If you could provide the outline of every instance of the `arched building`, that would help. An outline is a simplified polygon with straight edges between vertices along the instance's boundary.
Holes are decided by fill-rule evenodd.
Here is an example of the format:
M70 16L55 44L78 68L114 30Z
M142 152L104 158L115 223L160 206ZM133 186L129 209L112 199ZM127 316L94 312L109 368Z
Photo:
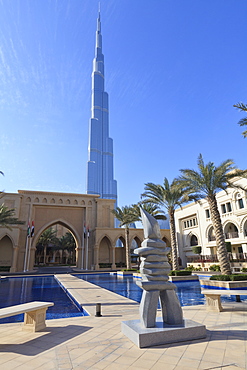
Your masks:
M114 216L111 212L114 208L115 199L102 199L97 195L42 192L19 190L18 193L4 193L0 201L8 207L15 209L15 216L25 224L21 225L12 225L11 229L0 227L0 266L9 268L11 272L19 272L34 269L36 246L39 238L45 230L55 225L61 225L70 231L74 238L76 246L76 265L78 268L91 270L106 267L114 269L121 266L125 263L125 234L123 228L114 228ZM143 229L130 229L130 243L135 242L138 247L143 240ZM33 237L27 237L27 233L28 223L34 223L35 230ZM169 230L161 230L162 237L170 246L170 237ZM118 239L122 242L123 247L116 247Z
M188 204L176 210L175 215L179 255L181 257L183 266L186 266L187 262L192 262L202 258L193 254L192 247L196 245L201 246L202 254L205 260L210 261L214 264L217 260L217 250L215 234L208 203L206 199L202 199L200 202ZM216 194L216 198L221 219L225 240L228 244L228 250L232 255L233 260L238 260L242 263L243 267L247 266L247 179L243 178L236 178L234 184L241 188L228 188L227 191L220 191Z

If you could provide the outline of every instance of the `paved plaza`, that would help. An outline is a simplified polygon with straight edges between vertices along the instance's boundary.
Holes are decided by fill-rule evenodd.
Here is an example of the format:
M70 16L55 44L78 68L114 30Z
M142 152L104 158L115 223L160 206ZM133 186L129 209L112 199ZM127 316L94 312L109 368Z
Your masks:
M22 331L20 323L0 324L0 370L57 369L111 369L116 370L135 369L174 370L211 369L234 370L247 369L247 303L223 303L224 312L207 312L203 305L183 307L184 317L206 325L207 331L207 338L199 340L158 346L150 348L140 349L121 333L121 321L139 318L139 304L113 293L70 275L58 275L60 280L77 298L92 316L90 316L51 320L46 321L48 327L40 332L32 333ZM95 306L99 301L102 305L102 317L95 317Z

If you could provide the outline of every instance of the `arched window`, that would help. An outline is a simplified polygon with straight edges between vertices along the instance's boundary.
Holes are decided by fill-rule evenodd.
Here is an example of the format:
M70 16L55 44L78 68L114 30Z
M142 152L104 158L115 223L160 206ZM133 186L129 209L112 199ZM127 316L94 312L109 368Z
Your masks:
M216 240L214 231L213 227L211 227L208 234L208 241L210 242L211 241L215 241Z
M234 238L238 238L239 236L238 228L232 223L227 223L227 225L225 227L225 238L228 239Z
M196 236L194 235L192 235L190 241L190 245L193 246L197 246L198 244L198 240Z

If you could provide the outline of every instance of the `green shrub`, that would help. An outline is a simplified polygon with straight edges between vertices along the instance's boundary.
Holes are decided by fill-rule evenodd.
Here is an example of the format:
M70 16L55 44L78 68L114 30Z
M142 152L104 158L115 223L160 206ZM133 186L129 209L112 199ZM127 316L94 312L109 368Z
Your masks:
M112 264L113 263L99 263L99 267L102 268L111 268Z
M200 267L194 267L193 265L189 265L189 266L184 269L184 270L189 271L202 271L202 268Z
M192 251L195 255L196 254L200 255L202 250L202 247L200 246L192 246Z
M210 278L210 280L226 281L231 281L231 280L230 276L232 275L212 275Z
M10 270L10 266L0 266L0 271L2 271L9 272Z
M231 275L231 279L232 281L236 281L247 280L247 275L245 274L233 274L235 275Z
M243 267L242 270L242 272L247 272L247 268Z
M194 270L194 266L192 265L187 266L184 270L189 271L193 271Z
M169 276L175 276L175 270L171 270L173 271L170 271Z
M219 265L213 264L215 265L211 265L209 268L210 271L222 271L220 269L220 265Z
M126 264L123 262L119 262L115 264L117 265L116 266L117 268L126 267Z
M225 281L236 281L247 280L247 275L245 274L232 274L230 275L212 275L210 278L210 280Z
M123 269L120 271L125 272L131 271L134 272L138 272L138 270L136 269Z
M190 270L173 270L168 274L171 276L186 276L191 275L192 271Z

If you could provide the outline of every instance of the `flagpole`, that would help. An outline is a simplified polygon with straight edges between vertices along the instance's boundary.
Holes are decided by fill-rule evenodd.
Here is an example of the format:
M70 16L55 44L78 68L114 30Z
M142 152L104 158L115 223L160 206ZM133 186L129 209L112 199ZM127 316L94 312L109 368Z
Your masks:
M24 270L22 271L26 272L27 261L28 247L28 242L29 238L27 234L26 239L26 244L25 253L24 266Z
M24 262L24 270L22 271L26 272L27 267L28 251L28 240L31 235L30 223L31 211L31 205L29 205L28 220L28 225L26 239L25 255Z
M29 271L29 267L30 257L30 248L31 236L27 239L29 239L28 242L27 258L27 262L26 271Z
M81 263L81 269L85 268L83 267L84 263L84 256L85 240L85 224L83 228L82 239L82 248Z
M86 241L86 270L88 270L88 247L89 233L89 229L87 229L86 238L87 238Z
M32 243L31 242L32 238L34 235L34 221L32 221L32 225L30 231L29 243L28 250L28 254L27 263L26 270L29 271L30 258L31 250Z

